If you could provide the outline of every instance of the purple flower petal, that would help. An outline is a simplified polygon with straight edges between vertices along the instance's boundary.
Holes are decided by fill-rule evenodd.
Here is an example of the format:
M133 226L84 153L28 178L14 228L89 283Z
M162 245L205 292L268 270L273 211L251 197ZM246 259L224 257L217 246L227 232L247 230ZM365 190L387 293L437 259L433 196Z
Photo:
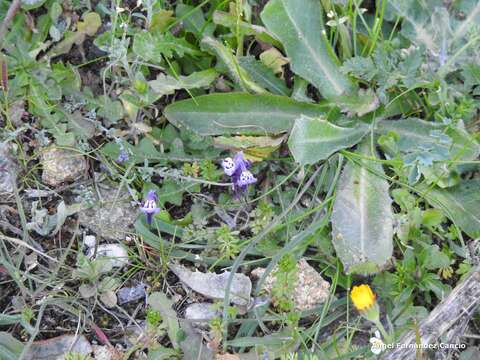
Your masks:
M242 171L243 171L250 167L251 163L250 161L245 159L243 153L244 152L239 152L235 155L234 160L235 164L237 169L239 169Z
M248 169L252 163L244 158L243 152L238 152L233 159L231 158L225 158L222 163L222 166L224 169L225 174L232 177L232 186L235 198L239 198L247 189L249 184L254 184L258 181Z
M157 197L155 190L150 190L147 195L145 202L143 204L140 209L147 217L147 223L151 225L152 219L154 214L156 214L161 211L160 210L156 203Z
M237 169L237 168L236 164L232 158L228 157L222 161L222 166L226 175L231 176L234 174Z
M121 149L119 154L116 160L117 163L122 163L129 160L129 156L127 152L123 149Z
M245 187L251 184L255 184L257 181L257 180L250 171L246 170L243 170L238 179L237 183L239 187Z

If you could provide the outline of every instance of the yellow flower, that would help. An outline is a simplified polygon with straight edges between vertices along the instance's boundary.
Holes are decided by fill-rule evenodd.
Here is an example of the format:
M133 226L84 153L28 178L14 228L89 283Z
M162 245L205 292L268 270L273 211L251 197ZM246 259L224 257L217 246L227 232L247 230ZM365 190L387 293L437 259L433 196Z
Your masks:
M376 299L375 295L369 286L370 285L363 284L359 286L354 286L351 292L351 299L354 305L359 311L363 311L367 310L372 307L375 303Z

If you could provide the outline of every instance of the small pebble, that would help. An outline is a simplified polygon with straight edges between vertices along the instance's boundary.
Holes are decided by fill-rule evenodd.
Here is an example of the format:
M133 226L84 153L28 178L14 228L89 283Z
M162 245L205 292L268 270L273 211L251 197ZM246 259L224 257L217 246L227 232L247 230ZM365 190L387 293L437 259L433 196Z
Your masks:
M90 248L95 247L96 243L96 237L93 235L85 235L84 238L84 245L88 248Z

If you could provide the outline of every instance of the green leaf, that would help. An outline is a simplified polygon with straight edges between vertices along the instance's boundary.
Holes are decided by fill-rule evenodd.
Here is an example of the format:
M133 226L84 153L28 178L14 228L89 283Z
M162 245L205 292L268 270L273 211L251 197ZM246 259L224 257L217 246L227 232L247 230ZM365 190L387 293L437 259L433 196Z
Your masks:
M182 205L184 188L183 188L176 182L172 180L165 180L158 195L158 201L163 207L166 202L179 206Z
M245 91L256 93L265 93L266 91L253 80L250 76L240 65L236 56L234 56L231 50L225 46L215 39L207 36L202 41L202 45L203 45L214 52L219 60L226 66L230 75L235 82Z
M254 95L243 93L227 93L225 94L213 94L173 103L166 108L164 114L171 123L178 127L185 127L200 135L253 134L265 135L267 133L277 134L283 132L289 131L292 127L296 118L303 114L312 117L318 116L328 110L327 106L297 102L287 97L274 95Z
M215 25L211 23L206 24L203 13L201 8L179 3L176 6L175 10L177 18L181 18L185 30L194 34L199 38L201 38L203 34L212 35L215 28Z
M322 22L321 2L314 0L270 0L261 14L261 18L268 30L274 34L282 43L290 60L292 69L297 74L308 80L316 86L325 98L333 98L350 93L355 87L346 76L341 73L325 35L325 29Z
M331 219L332 227L333 244L339 257L344 265L347 273L357 273L366 274L378 272L385 266L393 251L393 215L391 205L392 201L388 193L389 186L387 181L376 174L385 174L380 164L374 161L362 160L359 165L350 161L345 167L340 177ZM369 139L365 139L359 146L358 153L367 156L371 156Z
M22 7L23 9L28 10L32 10L41 6L47 1L45 0L23 0L21 1Z
M424 268L430 270L434 270L447 267L450 265L450 260L448 256L444 253L440 251L437 245L432 245L423 251L426 251L426 256L425 261L423 264Z
M153 292L148 298L148 303L152 308L154 310L159 311L162 317L163 322L167 325L167 332L170 340L172 344L175 349L179 349L178 337L180 332L180 325L177 316L176 312L172 309L173 303L165 294L159 292Z
M369 130L369 126L362 123L353 128L347 128L338 126L331 123L322 118L311 118L302 116L295 120L288 143L293 156L297 162L303 165L316 163L321 160L325 160L331 155L339 150L351 147L359 142Z
M0 326L12 325L19 324L22 320L23 319L22 315L14 315L0 314Z
M241 67L247 71L256 81L260 85L267 89L274 94L281 95L290 96L290 91L287 87L284 81L276 76L271 69L266 66L260 61L256 60L254 56L246 56L239 59Z
M455 127L448 127L440 123L430 122L414 118L410 118L402 120L383 120L378 122L376 130L377 133L385 135L392 131L401 137L397 142L398 149L403 152L408 152L412 149L420 144L424 147L431 145L439 145L438 141L432 136L432 131L438 130L443 131L453 140L451 145L444 144L445 150L450 150L452 157L457 160L474 160L480 153L480 146L476 140L464 129L460 126Z
M49 52L49 56L52 57L68 53L71 49L74 44L79 45L84 41L86 36L94 36L102 24L101 20L100 15L94 12L90 12L83 15L83 21L77 22L77 31L72 33L73 32L68 32L65 37L65 39L60 42Z
M253 25L248 22L244 21L237 21L239 20L237 16L221 11L214 11L212 18L214 23L231 29L235 29L239 26L241 34L246 35L252 35L261 41L270 44L277 46L281 46L281 44L275 39L273 35L268 32L264 27L257 25Z
M359 56L357 56L346 60L341 67L341 71L346 74L350 74L357 78L363 79L367 81L371 81L375 76L378 72L378 68L371 58L367 58Z
M172 57L174 53L180 56L187 54L194 56L201 55L202 53L194 47L183 38L177 38L168 32L164 34L158 33L152 34L148 32L141 32L136 34L135 34L132 48L134 53L146 61L154 63L160 63L162 60L162 55L168 58Z
M216 78L218 74L215 69L209 69L203 71L195 72L187 76L179 76L178 79L161 73L157 76L156 80L149 81L149 84L154 91L161 95L173 94L175 90L184 89L192 89L197 88L208 87Z
M102 95L100 98L99 103L100 107L98 111L98 115L103 117L109 120L110 122L115 123L122 119L124 115L124 110L121 102L117 100L112 100L111 97Z
M16 339L10 334L6 332L0 332L0 352L2 360L15 360L19 359L21 353L22 353L24 346L20 341Z
M480 179L473 179L469 180L465 180L453 187L445 189L434 188L432 189L425 186L418 186L422 194L431 205L443 211L445 215L449 218L459 227L472 238L480 237L480 215L478 210L480 207Z

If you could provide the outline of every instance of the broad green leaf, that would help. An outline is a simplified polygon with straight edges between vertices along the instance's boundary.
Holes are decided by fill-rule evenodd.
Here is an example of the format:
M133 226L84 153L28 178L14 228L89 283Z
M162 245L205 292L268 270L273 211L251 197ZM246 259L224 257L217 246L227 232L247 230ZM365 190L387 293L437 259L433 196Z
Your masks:
M272 93L277 95L281 95L290 96L290 91L284 81L276 76L271 69L270 69L261 62L256 60L254 56L249 56L245 57L241 57L239 60L241 67L247 71L256 81L260 85L267 89Z
M471 237L476 238L480 237L480 214L478 209L480 209L480 179L473 179L469 180L464 180L457 185L453 187L445 189L435 188L431 189L424 186L419 187L423 195L431 205L443 211L445 215L451 219L457 226Z
M243 93L227 93L225 94L213 94L173 103L166 108L164 114L171 123L178 127L185 127L201 135L248 134L255 134L264 135L270 133L276 134L288 131L292 128L295 119L302 115L316 117L327 111L328 106L297 102L287 97L274 95L254 95Z
M333 244L339 257L344 265L347 273L371 274L381 270L392 255L393 247L393 216L388 182L377 174L385 174L380 164L374 161L362 160L359 164L351 162L347 163L340 177L339 181L331 219L332 227ZM367 138L359 146L358 153L371 158L370 143Z
M325 29L322 22L322 14L320 1L315 0L270 0L261 14L261 18L267 28L271 32L281 41L290 60L292 69L297 74L308 80L316 86L325 98L333 98L350 93L355 87L345 75L341 73L325 35Z
M480 146L476 140L464 129L459 126L455 127L447 127L443 124L433 122L429 122L415 118L410 118L402 120L383 120L377 123L376 132L380 134L387 134L394 131L400 137L396 144L401 152L408 152L420 144L422 146L426 148L429 144L441 146L433 135L432 131L444 131L452 140L452 145L444 144L445 150L450 151L453 159L460 160L474 160L480 153Z
M256 93L265 93L266 91L253 80L250 76L240 65L237 58L233 54L231 50L225 46L215 39L207 36L202 40L202 44L215 53L217 57L227 68L230 75L235 82L245 91Z
M353 128L347 128L338 126L331 123L322 118L310 118L306 116L302 116L295 120L288 143L290 151L297 162L303 165L316 163L321 160L325 160L331 155L339 150L351 147L359 142L369 130L369 126L362 123Z

